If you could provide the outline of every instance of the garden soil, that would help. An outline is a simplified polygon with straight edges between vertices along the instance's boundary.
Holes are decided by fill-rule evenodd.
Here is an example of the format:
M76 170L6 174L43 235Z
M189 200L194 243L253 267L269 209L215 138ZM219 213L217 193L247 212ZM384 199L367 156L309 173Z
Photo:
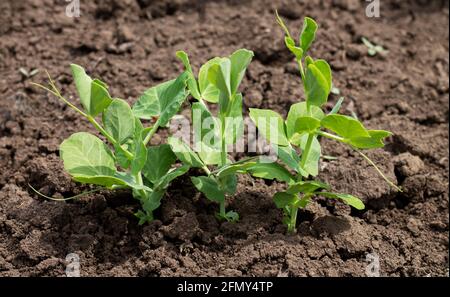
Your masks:
M2 1L0 8L0 276L65 276L66 256L73 252L80 256L81 276L360 276L377 273L376 263L382 276L448 276L449 218L448 180L449 176L449 10L447 1L381 0L381 18L366 18L365 1L351 0L320 1L316 0L164 1L138 0L81 1L81 17L72 19L65 15L65 1L48 0ZM140 227L133 213L140 207L129 192L104 191L67 202L50 201L32 193L28 183L47 195L65 198L91 189L70 180L58 155L58 145L72 133L79 131L95 132L87 122L57 99L31 86L31 82L45 83L47 69L69 100L78 103L70 71L69 63L82 64L92 75L106 80L113 95L134 103L147 88L174 77L182 71L182 64L174 57L177 50L189 52L194 69L213 56L226 56L242 46L256 53L242 86L246 107L269 108L286 115L290 105L304 98L295 61L283 44L283 34L273 18L276 8L292 28L301 28L303 16L313 16L320 26L311 54L329 61L333 70L334 84L345 98L342 113L357 116L370 128L386 129L393 132L385 148L367 153L392 180L404 189L397 193L356 153L347 147L322 139L324 155L336 157L322 160L320 179L329 183L338 191L360 196L368 206L361 212L340 203L319 198L299 213L298 234L288 236L282 222L282 213L272 202L273 193L284 188L284 184L240 176L237 195L228 201L228 209L236 210L242 217L238 223L218 222L215 217L217 206L195 191L187 176L176 179L164 199L154 222ZM363 36L387 49L387 53L370 58L361 40ZM163 129L153 139L153 144L164 143L169 132ZM329 111L339 96L332 95L326 107ZM182 114L189 115L189 104L184 104ZM38 75L30 76L33 69L39 69Z

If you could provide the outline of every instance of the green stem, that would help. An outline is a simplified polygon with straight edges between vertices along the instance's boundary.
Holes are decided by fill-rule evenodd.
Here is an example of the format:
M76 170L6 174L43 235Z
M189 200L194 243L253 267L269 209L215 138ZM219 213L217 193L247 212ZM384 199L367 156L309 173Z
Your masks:
M67 99L63 97L57 89L51 85L54 90L51 90L43 85L32 82L31 83L31 84L44 90L52 94L57 97L65 103L71 108L80 114L84 117L87 117L87 114L82 111L74 105L67 100Z
M88 115L86 117L91 124L104 136L108 139L109 142L115 146L115 148L120 147L120 148L129 160L132 160L134 157L134 155L130 152L122 147L117 142L92 116Z
M298 62L299 67L301 76L303 83L305 82L305 74L302 62L301 60L296 61Z
M57 198L45 195L41 193L32 186L30 185L32 184L28 184L28 185L32 190L34 192L40 196L53 201L66 201L71 200L88 195L94 193L104 190L106 189L104 188L100 188L82 193L77 195L65 198Z
M345 143L346 142L345 139L336 135L322 131L315 132L317 133L317 134L325 137L328 138Z
M159 121L157 121L149 132L146 136L144 140L144 145L147 145L155 133L156 133L160 126L159 123Z
M111 135L105 130L103 128L93 117L85 113L78 108L65 98L62 95L56 86L48 73L47 73L49 80L50 85L52 88L52 90L42 85L35 83L31 83L34 85L38 87L47 91L57 97L65 103L71 108L80 114L84 117L87 118L90 123L93 124L96 129L110 141L110 143L116 146L117 146L117 143ZM134 157L132 153L131 153L125 149L121 148L128 159L132 159Z
M225 166L227 162L227 153L225 137L225 118L221 115L221 154L221 166Z
M290 211L290 221L288 227L288 232L291 233L295 233L296 231L296 224L298 211L298 207L294 206L293 205Z
M223 218L227 217L226 216L225 201L221 201L220 204L220 216Z
M384 175L384 174L378 167L370 158L360 151L355 149L367 162L375 168L375 169L389 185L396 189L397 191L402 192L403 192L402 189L397 186Z
M140 171L135 174L136 183L141 186L143 186L143 180L142 176L141 171ZM141 201L143 201L145 200L147 196L146 191L141 189L142 190L137 190L138 193L141 198Z
M301 155L301 159L300 164L302 168L305 166L307 159L311 149L313 140L315 135L313 134L309 134L308 137L307 142L305 148Z
M211 172L207 166L206 165L202 167L203 171L209 176L211 175Z

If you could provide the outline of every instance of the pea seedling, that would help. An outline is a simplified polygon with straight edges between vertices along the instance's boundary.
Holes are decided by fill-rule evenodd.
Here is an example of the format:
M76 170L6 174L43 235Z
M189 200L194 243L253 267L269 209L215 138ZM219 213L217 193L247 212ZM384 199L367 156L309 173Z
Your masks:
M293 175L283 166L277 163L267 164L258 163L248 170L255 176L270 179L276 179L289 183L286 191L275 194L274 201L277 207L283 209L285 214L284 222L287 226L289 232L295 232L298 209L306 207L313 196L319 195L326 198L338 199L359 210L365 209L363 202L358 198L348 194L335 193L330 191L330 186L322 182L314 180L308 180L309 176L316 177L319 172L319 161L321 157L321 148L318 137L322 136L349 145L374 166L387 182L398 189L393 183L388 180L376 166L360 149L380 148L384 146L383 140L392 134L387 131L366 129L361 122L352 117L337 114L344 99L340 99L329 114L325 114L322 107L327 101L332 88L332 75L330 66L325 60L319 59L315 60L306 54L315 38L316 31L318 26L312 18L305 18L299 41L296 43L285 24L277 13L277 20L279 24L285 31L285 43L287 47L294 55L298 63L306 100L292 105L289 111L286 121L277 113L271 110L255 109L250 109L250 116L257 126L260 133L277 149L280 160L298 175ZM300 148L301 156L297 152L296 147ZM306 70L303 66L306 62ZM323 130L330 130L332 133Z
M49 75L49 87L37 84L34 85L46 90L62 100L70 107L84 117L107 139L113 150L98 137L86 132L79 132L72 135L60 144L60 156L63 160L65 169L75 181L87 184L97 185L109 189L131 189L134 197L140 201L143 208L136 213L140 224L153 220L153 211L158 208L166 189L172 180L188 171L189 166L173 167L176 157L168 144L146 147L153 135L157 132L158 128L166 126L171 118L177 113L182 103L187 97L186 82L188 75L184 73L174 80L163 83L147 90L131 109L127 102L121 99L112 98L108 91L108 86L99 79L92 79L81 66L72 64L71 69L83 110L78 108L62 96L51 77ZM141 119L148 120L158 118L152 127L143 127ZM102 123L95 119L101 115Z
M253 58L253 52L241 48L229 57L221 58L216 57L210 60L201 67L197 79L194 74L187 54L180 50L177 55L184 65L189 76L187 84L191 94L196 100L192 105L192 119L194 126L195 150L191 149L187 144L180 139L173 137L169 138L169 143L177 156L183 163L189 166L203 169L207 176L190 177L194 186L210 200L219 203L220 209L217 218L232 221L237 221L239 217L235 211L225 211L225 201L227 194L233 195L236 191L237 178L235 174L245 172L245 169L254 164L253 159L248 159L233 163L228 158L227 146L235 143L243 135L242 96L238 91L239 86L245 74L247 67ZM218 116L213 116L206 103L218 104ZM209 170L211 165L217 168L213 171Z
M369 41L367 38L363 37L361 39L363 43L368 49L368 55L371 56L375 56L378 54L386 54L389 52L381 46L380 45L376 45Z

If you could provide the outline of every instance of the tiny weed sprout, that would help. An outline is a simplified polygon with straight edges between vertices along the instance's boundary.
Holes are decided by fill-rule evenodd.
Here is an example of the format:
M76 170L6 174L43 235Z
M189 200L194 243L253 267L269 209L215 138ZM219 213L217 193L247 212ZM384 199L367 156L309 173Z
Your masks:
M187 172L189 168L187 165L175 167L176 157L168 144L146 147L159 127L166 127L169 121L178 111L188 94L186 87L188 76L185 72L174 80L163 83L147 90L138 100L132 108L125 100L110 97L108 86L102 81L98 79L92 79L81 66L72 64L71 69L83 110L78 108L62 96L51 77L49 76L49 87L37 84L35 85L51 93L63 101L70 107L88 120L106 139L109 144L105 143L98 137L86 132L79 132L72 135L60 145L60 156L64 163L65 170L78 182L100 186L109 189L131 189L134 197L140 201L143 208L136 213L140 224L153 220L153 211L157 209L164 194L171 181ZM144 127L140 119L149 120L158 119L151 127ZM101 121L96 120L101 117Z
M317 137L325 137L349 145L354 149L375 168L388 183L399 190L393 183L389 181L370 159L359 150L379 148L384 146L383 140L392 134L387 131L366 129L361 122L352 117L338 114L344 98L339 100L330 113L325 114L322 107L327 101L332 88L332 75L330 65L323 59L314 59L306 54L314 40L318 26L312 18L305 18L303 28L296 42L281 18L277 15L277 21L285 32L285 45L294 55L298 63L306 100L292 105L285 120L277 113L271 110L255 109L250 109L250 116L258 128L259 132L277 149L280 161L297 174L293 175L285 167L277 163L267 164L257 164L248 170L255 176L270 179L275 179L286 182L288 186L286 191L275 194L274 201L277 207L284 210L286 224L289 232L295 232L298 209L305 208L314 196L321 196L326 198L337 199L359 210L365 209L363 202L358 198L348 194L336 193L332 192L329 185L319 181L309 179L317 176L319 172L319 161L322 156L321 146ZM300 148L300 156L295 148Z
M211 59L200 68L197 79L194 74L187 54L181 50L176 54L183 63L188 77L187 85L191 95L197 100L192 105L192 121L194 125L194 149L192 149L181 139L174 137L169 138L169 143L179 159L188 166L203 169L206 175L202 176L191 177L194 186L210 200L219 203L221 209L217 215L219 219L236 222L240 216L234 211L225 211L226 195L232 195L236 192L237 180L237 173L244 173L248 167L256 163L251 159L247 159L234 163L228 158L227 145L233 145L242 136L244 129L242 111L242 94L238 92L238 88L253 57L253 52L241 48L229 57ZM217 116L213 116L207 104L218 104ZM215 166L215 169L211 171L209 166Z
M381 46L379 45L375 45L368 40L367 38L363 37L362 36L361 40L363 43L368 49L368 55L371 56L375 56L378 54L386 54L389 52Z

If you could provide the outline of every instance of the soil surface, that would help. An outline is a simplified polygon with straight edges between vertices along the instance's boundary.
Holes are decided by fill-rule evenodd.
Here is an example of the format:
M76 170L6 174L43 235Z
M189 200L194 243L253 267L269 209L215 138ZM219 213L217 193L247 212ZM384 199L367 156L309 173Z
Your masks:
M0 276L65 276L66 254L75 253L81 257L81 276L363 276L372 256L379 257L381 276L448 276L449 218L448 190L449 158L449 10L447 1L382 0L380 19L365 17L365 1L351 0L318 1L262 0L197 1L187 0L166 1L134 0L81 1L81 17L72 19L65 15L65 2L57 0L1 0L0 5L0 206ZM140 207L129 192L102 192L67 202L54 202L39 197L30 190L28 183L47 195L66 197L86 191L89 187L74 183L64 171L58 155L58 145L75 131L95 131L84 120L58 100L31 86L30 82L44 82L47 68L66 96L77 102L69 66L72 62L85 66L89 73L108 82L112 95L134 102L145 89L177 75L183 69L174 52L181 49L189 52L194 69L213 56L225 56L244 46L257 54L242 85L246 107L271 108L285 115L290 105L304 98L295 62L284 46L283 34L273 18L276 7L292 28L300 28L304 15L313 16L321 26L311 54L328 60L332 66L335 85L346 98L343 108L344 114L356 114L368 127L392 130L386 149L368 153L387 175L405 190L401 194L391 189L369 165L350 149L322 139L324 153L339 159L322 161L320 178L338 190L359 196L367 203L366 211L356 211L340 203L317 199L299 214L298 235L286 235L281 213L272 202L272 195L285 185L241 176L237 196L229 200L228 208L240 212L241 220L235 224L218 222L213 215L218 207L196 192L186 176L176 180L165 197L153 223L141 227L132 213ZM361 41L362 35L390 51L386 54L370 57ZM160 130L153 143L165 142L167 131ZM339 97L332 95L326 108L331 108ZM39 74L29 77L33 69L40 69ZM187 103L182 113L190 114Z

